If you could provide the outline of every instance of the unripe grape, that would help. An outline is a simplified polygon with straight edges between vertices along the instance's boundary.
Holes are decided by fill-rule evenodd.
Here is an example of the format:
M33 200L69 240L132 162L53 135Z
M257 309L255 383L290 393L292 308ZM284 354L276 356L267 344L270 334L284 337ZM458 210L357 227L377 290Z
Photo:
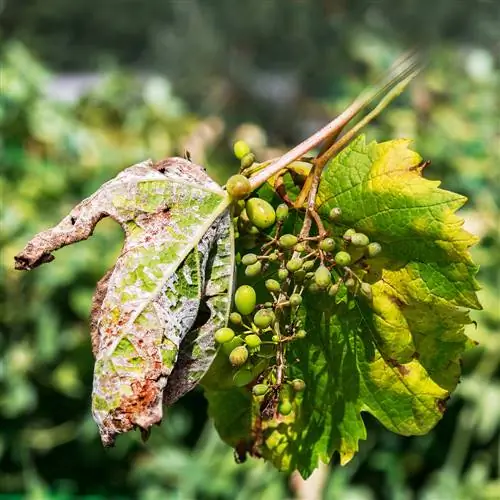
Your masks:
M356 233L355 229L351 228L347 230L346 230L343 236L343 238L349 240L353 234L354 235Z
M253 264L246 267L245 271L245 275L248 277L253 277L257 276L261 273L262 269L262 264L259 260Z
M341 209L339 207L335 207L334 209L333 207L329 213L329 219L332 221L339 219L342 213Z
M249 384L254 379L253 372L250 370L246 368L238 370L234 373L233 378L233 384L237 387L243 387Z
M289 271L286 269L282 268L278 270L278 278L281 282L282 281L286 280L289 274Z
M305 275L305 279L308 280L313 278L314 276L314 272L307 272Z
M279 245L284 248L287 249L294 247L298 240L298 239L295 235L289 234L285 234L279 238Z
M221 348L224 353L224 354L229 355L232 351L235 348L243 344L243 340L242 340L241 336L235 336L232 340L223 344L222 344Z
M331 285L328 291L329 296L336 296L339 290L340 286L340 284L338 283L334 283L336 284Z
M335 247L335 242L333 238L326 238L319 243L319 248L324 251L329 252L333 251Z
M355 279L351 277L352 278L348 278L345 282L345 286L349 289L351 290L355 288L356 284L356 283Z
M314 279L316 284L319 288L324 289L328 287L331 283L332 279L330 272L326 266L322 265L320 265L315 272Z
M261 340L258 335L254 334L250 334L245 337L245 343L251 348L256 348L261 345Z
M273 279L267 279L265 283L266 289L270 292L274 292L276 293L280 291L281 287L280 283L277 280Z
M299 270L293 273L293 277L296 282L298 283L302 283L305 279L306 275L306 271L302 269L299 269Z
M245 155L251 152L249 145L244 141L242 140L237 140L233 145L233 150L236 157L241 160Z
M372 287L369 283L365 282L364 281L361 285L361 290L368 300L372 300L373 296L372 291Z
M267 301L269 302L265 302L264 305L265 308L272 308L273 306L273 302Z
M286 267L288 271L293 272L298 271L302 266L302 260L298 258L292 258L287 262Z
M243 156L243 158L241 158L241 168L244 169L248 168L248 167L252 166L255 161L255 156L254 154L250 152Z
M289 299L290 305L293 307L298 307L302 303L302 299L301 295L297 294L292 294Z
M246 228L247 235L248 234L253 236L257 236L260 232L259 228L256 226L252 224Z
M308 260L303 263L303 268L305 271L309 271L310 270L314 267L315 263L315 261L313 260Z
M381 253L382 249L381 245L377 242L371 242L367 247L366 251L367 255L371 258L375 257Z
M279 342L280 339L278 335L273 335L271 340L276 343Z
M248 357L248 351L246 347L244 346L238 346L232 350L229 356L229 360L230 362L233 366L241 366L247 361Z
M252 389L253 394L256 396L262 396L266 394L269 388L268 389L268 385L264 384L256 384Z
M270 254L269 253L268 258L269 262L276 262L279 258L279 256L277 252L274 252Z
M359 247L363 247L368 245L369 243L369 237L362 233L356 233L351 236L351 244L354 246Z
M289 415L292 411L292 405L289 400L285 400L280 403L278 407L278 410L281 415L285 416Z
M256 263L258 259L256 254L252 253L248 253L243 256L241 260L241 263L246 266L251 265Z
M301 392L305 390L306 385L303 379L293 379L291 383L292 389L296 392Z
M302 243L297 243L294 248L295 251L301 253L303 253L305 250L306 249L304 244Z
M232 329L228 327L223 327L225 328L221 328L215 332L214 337L216 342L220 344L225 344L223 343L229 342L235 337L235 333Z
M255 307L256 303L256 292L251 286L247 285L242 285L236 290L235 297L235 305L239 312L243 315L247 315L252 313Z
M302 339L306 337L307 333L304 329L300 329L295 333L295 337L298 339Z
M321 290L319 286L314 282L311 282L308 287L308 291L313 294L319 293Z
M273 207L266 201L262 199L258 198L252 198L247 201L246 205L246 209L248 217L251 223L260 229L266 229L273 225L276 219L276 215Z
M230 176L226 184L226 189L230 197L236 200L241 200L249 196L252 190L250 182L246 177L240 174Z
M277 220L282 222L286 220L289 214L289 209L287 205L285 204L280 204L276 209L276 216Z
M229 320L232 324L237 325L241 325L242 323L242 316L237 312L232 312L229 317Z
M253 320L254 324L260 329L264 329L270 326L274 322L275 318L273 311L266 309L261 309L255 313Z
M350 254L344 251L339 251L335 256L335 261L338 265L342 266L346 266L350 264L351 262L351 258Z

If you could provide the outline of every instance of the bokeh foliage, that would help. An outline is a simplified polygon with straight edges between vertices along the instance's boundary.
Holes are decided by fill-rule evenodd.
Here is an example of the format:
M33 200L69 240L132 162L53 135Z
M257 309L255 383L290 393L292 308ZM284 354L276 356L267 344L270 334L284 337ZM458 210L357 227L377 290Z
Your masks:
M204 29L199 39L214 40L204 65L193 69L186 51L150 51L148 63L171 72L173 85L162 77L142 79L120 71L111 72L91 93L71 104L46 98L45 89L51 75L20 43L4 44L2 51L2 92L0 96L1 233L0 398L0 494L28 494L33 498L66 498L86 494L98 498L285 498L289 490L288 480L256 460L238 466L206 420L206 402L196 390L172 409L145 447L136 436L121 437L115 449L103 451L89 410L92 367L87 320L93 286L115 260L121 241L120 230L104 220L91 240L58 252L54 263L27 275L13 271L13 258L31 235L59 220L76 203L123 167L148 157L159 158L184 151L185 138L207 123L201 115L217 112L226 123L227 135L204 151L213 175L221 182L237 167L228 152L233 125L245 118L261 120L274 145L291 142L336 113L400 51L397 44L384 42L379 32L395 23L389 14L379 29L328 39L328 27L318 30L301 19L312 19L315 7L295 1L308 15L302 17L290 7L281 6L293 21L305 23L289 33L277 47L265 26L278 31L279 2L262 2L245 29L229 11L219 20L226 29L221 40L214 26L215 9L207 18L200 3L191 2L201 13L188 15L190 30ZM368 439L348 468L333 467L326 481L323 498L466 499L500 497L500 367L500 225L500 133L498 124L500 85L498 53L478 46L441 46L432 51L429 66L420 80L367 131L369 139L414 138L417 149L433 163L425 175L443 180L443 187L468 196L470 201L462 212L469 230L482 238L472 252L481 269L478 278L483 288L479 295L485 311L472 314L478 325L467 333L481 344L464 359L465 375L442 422L426 437L404 438L391 434L367 416ZM84 53L72 67L65 51L55 55L31 25L27 16L18 31L36 50L62 67L85 68ZM262 51L262 60L242 57L240 48L230 64L214 49L239 40L238 48L250 39L250 56L256 48L273 46L276 53ZM257 90L276 81L294 91L277 93L273 102ZM329 57L342 56L312 79L313 53L326 65ZM111 24L109 47L126 27ZM488 43L490 19L483 15L481 37ZM294 47L281 68L276 66L279 53ZM124 48L123 63L134 63L134 50ZM182 1L167 7L182 20ZM325 47L338 41L343 49L329 54ZM476 33L478 24L467 24L460 33ZM449 30L459 29L446 17ZM431 31L443 26L438 23L424 29ZM57 16L54 6L45 16ZM298 67L299 78L289 70ZM147 42L156 46L160 37Z

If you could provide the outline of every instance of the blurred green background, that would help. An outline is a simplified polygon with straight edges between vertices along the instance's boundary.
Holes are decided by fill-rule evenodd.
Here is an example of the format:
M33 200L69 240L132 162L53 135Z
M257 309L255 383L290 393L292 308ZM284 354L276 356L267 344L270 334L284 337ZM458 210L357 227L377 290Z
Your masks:
M0 346L0 497L39 499L281 499L410 500L500 499L500 3L496 0L330 0L265 0L261 1L143 0L3 0L0 4L1 75L0 116L1 213L0 218L1 283ZM157 159L189 150L194 160L205 164L221 184L238 166L230 150L234 138L245 138L263 159L300 141L342 110L364 86L374 81L404 49L417 44L428 47L428 66L419 80L366 131L372 139L410 137L424 158L433 160L425 175L443 180L443 187L469 196L469 203L462 211L468 229L482 239L472 252L480 268L482 311L472 315L478 324L467 332L481 344L464 358L464 376L441 423L426 437L405 438L391 434L367 416L368 438L357 457L347 467L326 466L305 483L295 476L285 477L258 460L236 466L230 449L221 443L207 419L202 392L192 392L171 409L146 446L135 435L121 437L115 449L103 450L89 411L92 370L88 321L92 289L120 251L121 230L110 222L102 221L92 239L58 252L54 263L27 274L13 271L13 257L33 234L59 221L73 205L125 167L149 157Z

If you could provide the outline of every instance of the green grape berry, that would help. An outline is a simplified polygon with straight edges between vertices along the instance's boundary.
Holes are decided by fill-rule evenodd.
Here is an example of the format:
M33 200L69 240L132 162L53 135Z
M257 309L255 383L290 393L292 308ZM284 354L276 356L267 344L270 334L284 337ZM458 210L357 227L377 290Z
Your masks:
M242 323L242 316L237 312L232 312L229 317L229 320L232 324L237 325L241 325Z
M280 337L277 335L273 335L271 341L272 339L272 342L278 343L280 341Z
M283 268L282 268L278 270L278 278L281 282L282 281L286 280L289 274L289 272L287 269Z
M229 356L229 360L232 365L235 366L241 366L247 361L249 354L247 348L244 346L238 346L232 350Z
M274 252L270 254L269 253L268 258L269 262L276 262L279 258L279 256L277 252Z
M335 256L335 261L338 265L342 266L346 266L350 264L351 262L351 258L350 254L344 251L339 251Z
M236 157L241 160L244 156L251 152L249 145L244 141L242 140L237 140L233 145L233 150Z
M282 222L286 220L289 214L289 209L287 205L285 204L280 204L276 209L276 217L278 221Z
M278 407L278 410L281 415L285 416L289 415L292 411L292 405L289 400L285 400L281 402Z
M308 287L308 291L313 294L316 294L320 292L321 290L319 286L314 282L311 282Z
M301 253L303 253L306 249L305 245L302 243L297 243L294 248L295 251Z
M252 166L255 161L255 156L252 152L248 153L241 158L241 168L244 169L248 168L248 167Z
M259 347L262 341L261 340L259 336L255 334L250 334L245 337L245 342L248 346L249 347L253 349Z
M365 282L364 281L361 285L361 291L365 296L368 300L372 300L373 296L372 291L372 287L369 283Z
M215 332L214 337L216 342L220 344L223 344L231 341L235 337L235 333L232 329L228 327L223 327L225 328L221 328Z
M360 247L364 247L368 245L369 243L369 237L362 233L354 233L351 237L351 241L350 241L353 246Z
M295 337L298 339L302 339L306 337L307 333L304 329L300 329L295 333Z
M240 369L234 373L233 378L233 384L237 387L243 387L249 384L254 378L253 372L250 370L246 368L242 369Z
M329 217L330 221L334 221L339 219L342 213L342 210L338 207L334 207L336 208L332 208L329 213Z
M289 234L284 234L286 235L282 235L279 239L279 244L282 248L289 249L295 246L298 241L298 239L295 235Z
M289 299L290 304L292 307L296 307L300 306L302 302L302 298L301 295L297 294L292 294Z
M246 228L247 235L248 234L253 236L257 236L260 232L259 228L256 226L252 224Z
M319 248L324 251L329 252L333 251L335 248L335 242L333 238L326 238L319 243Z
M236 290L235 297L235 305L239 312L243 315L247 315L252 313L255 307L256 303L256 293L253 287L246 285L242 285Z
M305 271L309 271L314 268L315 262L314 260L313 260L308 260L303 263L303 268Z
M296 392L303 392L306 386L304 380L300 379L293 379L291 383L292 389Z
M269 309L261 309L255 313L253 320L254 324L260 329L264 329L269 327L273 323L275 319L275 315L273 311Z
M260 229L267 229L275 223L276 219L276 214L273 207L266 201L262 199L258 198L252 198L247 201L246 206L246 211L250 222Z
M235 200L241 200L249 196L252 190L250 182L246 177L240 174L230 176L226 184L226 189L230 197Z
M266 279L265 285L266 289L270 292L272 292L276 293L280 291L281 287L280 283L276 280L274 279L268 279L267 281Z
M355 229L351 228L346 230L343 236L344 239L348 240L356 233Z
M350 290L354 289L356 285L356 282L354 278L351 277L346 280L345 281L345 286Z
M241 263L246 266L254 264L258 261L257 255L253 253L248 253L243 256L241 260Z
M264 384L256 384L252 389L253 394L256 396L262 396L266 394L269 388L268 385Z
M253 277L257 276L261 273L262 269L262 264L259 260L253 264L246 267L245 271L245 275L248 277Z
M369 243L366 249L366 254L367 252L368 257L372 258L375 257L381 253L382 249L381 245L377 242L371 242L373 243Z
M302 260L298 258L292 258L287 262L286 267L288 271L293 272L298 271L302 266Z
M340 286L340 284L338 283L334 283L336 284L331 285L328 291L329 296L336 296L339 290Z
M314 276L314 280L316 284L319 288L324 289L330 286L332 279L331 274L327 267L321 264L316 270Z
M293 277L296 283L301 283L305 280L306 276L306 271L302 269L299 269L299 270L293 273Z

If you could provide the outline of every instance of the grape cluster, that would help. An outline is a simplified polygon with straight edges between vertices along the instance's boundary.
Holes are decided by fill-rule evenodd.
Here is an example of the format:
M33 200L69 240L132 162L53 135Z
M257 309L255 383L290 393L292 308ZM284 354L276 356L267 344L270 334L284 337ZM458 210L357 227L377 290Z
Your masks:
M225 188L233 199L233 218L238 245L242 252L238 257L248 284L240 285L235 294L235 311L230 315L228 327L217 330L215 337L234 369L233 382L238 387L248 386L259 403L262 416L290 415L299 399L298 395L305 389L305 381L291 377L286 361L286 352L290 343L308 337L299 313L304 293L322 294L333 301L340 292L361 296L368 301L372 300L371 285L363 280L368 266L367 260L379 255L382 250L380 243L370 241L367 235L350 228L343 233L337 230L342 218L342 210L336 206L328 215L328 224L336 230L313 236L300 236L289 231L293 225L287 223L294 209L283 203L274 208L269 202L258 197L251 197L251 184L245 176L239 174L230 178ZM242 165L256 160L247 150L241 158ZM262 302L258 303L256 289L259 285Z

